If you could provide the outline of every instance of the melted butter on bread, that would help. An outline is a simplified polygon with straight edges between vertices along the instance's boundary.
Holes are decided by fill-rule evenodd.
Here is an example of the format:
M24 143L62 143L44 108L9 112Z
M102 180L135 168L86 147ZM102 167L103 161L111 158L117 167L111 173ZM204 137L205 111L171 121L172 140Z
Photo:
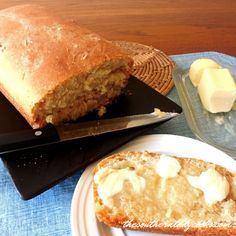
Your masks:
M103 168L105 169L101 169L95 174L94 179L95 182L98 186L98 192L105 205L109 206L107 207L112 207L113 203L111 197L120 192L123 190L123 186L125 181L129 181L135 193L140 193L145 187L145 179L142 177L137 175L135 171L134 170L130 168L118 169L113 169Z
M169 178L176 177L181 168L181 166L178 161L178 160L170 156L162 154L156 165L156 171L161 177L165 178Z
M229 184L225 176L220 175L215 169L211 168L206 171L202 172L200 176L187 176L187 178L190 184L195 188L197 188L204 192L204 198L207 204L211 205L216 203L219 201L223 201L227 196L229 192Z

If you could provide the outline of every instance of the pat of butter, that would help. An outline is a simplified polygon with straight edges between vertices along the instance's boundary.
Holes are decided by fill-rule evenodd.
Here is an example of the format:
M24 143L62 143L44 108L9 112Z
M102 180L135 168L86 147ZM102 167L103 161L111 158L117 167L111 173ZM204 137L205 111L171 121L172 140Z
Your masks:
M198 59L193 62L190 67L189 76L191 81L195 87L197 87L200 81L202 74L204 70L204 69L209 68L220 68L222 67L213 60L205 58L201 58L203 59Z
M167 113L162 111L158 108L154 108L154 112L150 113L157 116L161 118L162 117L164 117Z
M222 112L226 112L230 111L233 106L234 102L236 98L236 86L234 80L231 75L228 69L216 69L208 68L203 71L202 77L199 83L198 88L198 92L202 103L206 110L210 111L212 113Z
M181 166L178 161L173 157L166 155L162 154L156 165L156 173L160 176L164 178L169 178L176 177L181 168Z
M137 175L135 171L128 168L120 169L102 168L95 174L94 179L95 184L97 184L97 190L100 197L103 201L106 206L111 207L112 207L113 203L111 197L122 191L124 182L129 181L134 191L134 192L139 193L145 188L146 183L144 178L140 176Z
M202 172L200 176L187 176L187 179L190 184L194 187L201 190L204 194L204 198L207 204L211 205L216 203L216 202L224 200L227 196L229 192L229 184L226 178L218 173L215 169L211 168L206 171Z

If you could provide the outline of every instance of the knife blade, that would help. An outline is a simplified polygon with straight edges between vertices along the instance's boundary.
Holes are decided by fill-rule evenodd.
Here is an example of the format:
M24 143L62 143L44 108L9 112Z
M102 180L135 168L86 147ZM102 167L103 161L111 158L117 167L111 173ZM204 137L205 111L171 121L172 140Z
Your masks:
M78 123L73 125L69 124L67 125L57 126L57 131L61 140L70 140L84 137L93 136L116 131L133 128L160 122L167 120L174 117L178 115L178 113L165 113L160 116L154 114L153 112L149 114L145 114L128 116L118 118L108 119Z
M153 113L144 114L127 116L117 118L105 119L100 120L74 123L67 123L58 126L54 126L50 124L43 128L39 129L35 129L22 131L13 133L9 133L0 135L0 154L5 153L37 146L45 145L62 141L66 141L71 140L108 133L142 126L158 123L168 120L180 114L178 113L167 112L157 113L153 112Z

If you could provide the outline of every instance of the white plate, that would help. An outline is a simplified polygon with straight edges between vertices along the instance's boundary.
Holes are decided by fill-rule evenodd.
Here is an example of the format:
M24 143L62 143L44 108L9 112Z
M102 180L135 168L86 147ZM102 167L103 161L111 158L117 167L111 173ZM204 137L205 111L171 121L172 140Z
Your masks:
M197 140L180 136L172 135L148 135L135 139L114 152L125 151L155 151L167 154L170 154L183 157L190 157L200 159L220 165L228 169L233 172L236 172L236 162L231 157L219 150L209 145ZM71 211L71 224L73 236L126 236L143 235L141 236L165 235L163 234L155 234L133 231L119 229L109 227L97 221L94 211L93 198L92 175L92 171L96 163L94 163L85 170L77 184L72 200Z

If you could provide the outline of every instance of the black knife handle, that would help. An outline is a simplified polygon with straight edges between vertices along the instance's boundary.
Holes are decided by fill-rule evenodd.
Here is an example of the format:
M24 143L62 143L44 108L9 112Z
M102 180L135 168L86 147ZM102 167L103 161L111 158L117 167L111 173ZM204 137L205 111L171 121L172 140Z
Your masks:
M50 143L55 142L60 140L59 136L56 129L53 125L50 124L45 127L40 129L31 129L22 131L18 131L13 133L8 133L0 135L0 153L26 148Z

